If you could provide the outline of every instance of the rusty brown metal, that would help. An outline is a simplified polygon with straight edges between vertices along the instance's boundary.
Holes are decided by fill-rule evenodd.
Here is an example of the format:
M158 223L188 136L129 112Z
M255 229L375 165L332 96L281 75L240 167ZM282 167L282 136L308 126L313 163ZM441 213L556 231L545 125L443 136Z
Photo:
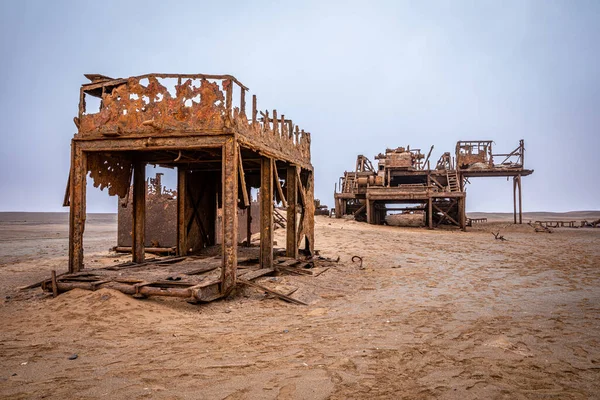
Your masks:
M217 209L222 209L220 218L222 266L216 297L227 295L236 283L238 236L246 238L253 231L250 226L243 235L238 234L239 205L248 209L247 226L251 221L250 189L261 187L261 164L270 159L269 204L260 208L258 221L272 220L273 206L273 183L275 183L279 200L287 200L275 167L287 172L291 167L301 179L295 179L302 201L302 234L295 233L294 242L305 236L308 253L314 253L314 188L310 149L310 133L300 129L289 119L273 110L271 119L268 111L260 112L263 118L259 120L256 96L252 97L252 114L249 120L246 114L246 87L231 75L183 74L151 74L117 79L90 73L90 82L81 86L78 116L74 120L78 131L72 141L72 154L67 196L63 201L70 206L69 272L79 272L83 267L83 233L85 221L85 180L88 172L96 186L122 198L131 205L132 217L131 228L125 229L124 238L131 241L134 262L143 263L145 247L169 248L176 247L179 256L198 253L217 242ZM178 190L166 194L153 181L151 187L159 188L147 198L144 168L147 164L178 168ZM268 229L261 229L262 261L265 266L272 263L272 224ZM99 110L89 110L85 100L90 96L101 99ZM118 243L127 247L128 241ZM239 89L240 96L232 96ZM164 231L166 236L154 234ZM287 175L284 187L288 189ZM298 204L287 205L293 209Z
M486 177L495 176L514 177L514 223L522 223L521 177L530 175L534 171L523 168L524 150L524 141L521 140L518 147L511 152L504 154L493 154L492 149L492 141L459 141L456 146L456 161L449 152L444 152L433 169L428 165L433 145L425 158L419 149L412 149L408 146L389 149L374 158L379 161L376 169L364 155L358 155L355 171L346 171L339 181L334 192L336 217L340 218L345 215L353 215L355 219L375 224L386 223L386 216L389 212L402 211L406 216L394 218L394 223L404 223L408 225L421 224L422 215L426 216L426 224L430 229L447 222L463 229L467 226L465 182L471 177ZM394 208L394 204L411 204L410 207ZM500 163L494 164L494 158L504 157Z

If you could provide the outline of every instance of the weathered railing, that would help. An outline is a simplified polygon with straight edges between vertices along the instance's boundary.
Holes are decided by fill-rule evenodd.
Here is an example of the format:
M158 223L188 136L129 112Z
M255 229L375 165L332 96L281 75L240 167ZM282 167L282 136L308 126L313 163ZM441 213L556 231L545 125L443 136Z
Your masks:
M310 134L301 130L282 114L279 118L276 110L261 112L262 118L258 118L256 95L252 99L251 118L246 116L246 93L248 89L234 77L229 75L212 75L148 74L124 79L114 79L97 75L89 76L92 82L81 86L79 113L75 120L79 135L83 137L110 137L142 135L146 136L238 133L251 142L258 143L287 155L310 163ZM88 110L87 102L91 97L100 98L99 110Z

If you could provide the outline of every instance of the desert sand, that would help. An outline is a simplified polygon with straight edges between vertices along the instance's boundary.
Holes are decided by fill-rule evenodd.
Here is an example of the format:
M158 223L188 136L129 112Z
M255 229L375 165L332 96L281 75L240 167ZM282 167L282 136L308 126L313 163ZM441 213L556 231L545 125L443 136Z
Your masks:
M0 292L3 302L0 311L0 398L9 398L304 399L390 398L395 399L579 399L600 398L600 229L555 228L554 233L536 233L527 225L515 226L506 221L479 225L462 232L456 230L371 226L351 220L316 217L316 246L324 256L341 259L338 265L320 275L264 277L258 282L281 291L298 288L293 296L310 304L306 306L285 303L251 288L240 289L227 299L202 305L192 305L177 299L150 298L142 301L105 288L94 292L75 290L53 298L39 289L21 291L17 288L48 277L51 270L66 271L68 227L66 214L2 214L0 220ZM126 261L128 257L108 251L116 243L116 219L114 215L89 215L85 235L86 269ZM364 259L363 270L350 259L356 254ZM508 241L495 240L491 232L500 231ZM283 230L277 230L276 241L284 243Z

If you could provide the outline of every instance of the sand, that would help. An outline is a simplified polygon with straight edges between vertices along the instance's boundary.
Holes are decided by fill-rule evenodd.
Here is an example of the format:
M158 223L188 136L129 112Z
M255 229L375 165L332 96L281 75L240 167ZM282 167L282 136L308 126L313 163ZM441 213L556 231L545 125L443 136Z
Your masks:
M310 399L386 398L495 399L577 399L600 398L600 229L555 229L553 234L535 233L531 227L500 222L476 226L467 232L369 225L353 221L316 217L316 244L324 256L341 257L340 265L316 277L285 276L261 278L264 283L282 289L299 288L294 295L310 303L306 306L288 304L247 287L224 300L197 306L175 299L137 300L106 288L93 292L74 290L54 299L36 289L19 293L15 288L49 276L50 269L66 270L67 222L65 215L0 214L0 291L3 301L0 311L0 398L7 398ZM114 215L89 216L85 239L87 269L126 260L107 251L117 241ZM350 260L355 254L364 258L364 270ZM499 230L508 240L504 242L494 239L490 232ZM283 230L276 230L276 241L284 244Z

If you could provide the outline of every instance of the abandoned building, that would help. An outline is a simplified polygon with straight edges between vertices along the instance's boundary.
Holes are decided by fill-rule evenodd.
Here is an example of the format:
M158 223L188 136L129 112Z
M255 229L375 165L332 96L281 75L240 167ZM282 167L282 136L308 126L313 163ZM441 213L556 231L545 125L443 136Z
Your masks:
M259 221L260 247L255 250L259 270L251 272L255 278L272 270L274 253L273 244L274 203L281 203L287 212L285 257L295 259L302 245L307 255L314 254L314 181L310 150L310 135L277 111L258 111L256 95L252 97L249 111L246 102L248 88L231 75L213 75L149 74L121 79L115 79L100 75L86 75L90 82L83 84L80 90L79 115L73 119L78 129L71 142L71 165L64 205L70 207L69 244L69 273L52 280L53 290L63 291L78 287L85 288L108 287L141 296L155 295L178 296L197 301L208 301L227 295L237 283L239 242L251 245L251 217ZM178 261L190 255L199 254L217 244L217 232L221 232L219 263L220 273L215 279L194 279L194 273L179 282L167 282L154 276L140 274L129 281L95 273L84 274L83 236L86 217L86 179L88 172L96 187L107 188L110 195L119 197L123 206L131 207L130 235L119 238L119 243L131 247L132 259L127 268L146 265L145 247L173 246ZM177 169L177 189L171 193L158 193L169 203L146 205L146 168L147 164ZM146 236L148 223L155 229L176 229L175 242L166 237L154 243ZM164 225L152 219L154 206L169 207L170 222ZM247 233L241 237L238 231L238 209L245 209ZM253 215L250 194L252 188L259 189L259 215ZM163 191L160 182L153 182L150 190ZM186 269L181 261L176 268ZM94 102L99 106L94 109L90 106Z
M521 177L529 175L534 172L524 168L524 141L521 140L518 147L511 152L494 154L492 150L492 141L459 141L456 146L454 158L450 152L444 152L432 169L430 159L433 145L426 156L421 150L401 147L386 150L385 154L381 153L374 158L378 160L377 169L365 155L358 155L354 171L346 171L336 184L334 192L336 217L340 218L345 215L352 215L358 220L366 221L371 224L382 224L391 218L390 213L401 211L404 218L403 224L416 226L423 225L433 228L443 224L455 225L464 230L467 224L466 211L466 185L470 178L483 177L513 177L514 223L522 223Z

